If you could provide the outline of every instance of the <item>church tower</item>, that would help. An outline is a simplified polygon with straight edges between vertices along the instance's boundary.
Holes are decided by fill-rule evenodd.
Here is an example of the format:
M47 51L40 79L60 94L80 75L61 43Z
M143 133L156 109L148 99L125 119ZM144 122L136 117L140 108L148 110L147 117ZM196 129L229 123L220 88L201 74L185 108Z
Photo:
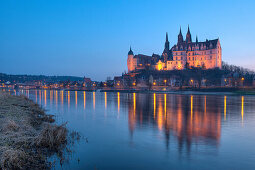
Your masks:
M181 31L181 27L180 26L180 31L178 37L178 43L176 44L179 44L183 42L183 36Z
M186 43L191 43L192 41L190 30L188 25L188 30L186 36Z
M169 50L169 44L168 37L168 33L166 33L166 37L165 46L165 50Z
M166 33L166 38L164 51L163 51L162 55L164 59L164 62L167 62L167 60L172 60L172 54L169 48L170 45L168 44L170 44L168 40L168 33Z

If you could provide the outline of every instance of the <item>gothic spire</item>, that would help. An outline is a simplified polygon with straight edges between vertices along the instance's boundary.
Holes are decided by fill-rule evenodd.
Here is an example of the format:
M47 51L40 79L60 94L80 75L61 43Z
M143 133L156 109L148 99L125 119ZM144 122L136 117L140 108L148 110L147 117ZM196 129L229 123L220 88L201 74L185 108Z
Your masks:
M181 25L180 27L180 31L178 37L178 44L182 43L183 41L183 37L181 29Z
M172 55L169 46L170 48L170 44L168 40L168 34L166 31L166 38L164 50L162 54L164 59L164 63L165 62L170 59L171 60L172 59Z
M169 50L169 44L168 37L168 33L166 31L166 39L165 46L165 50Z
M189 24L188 26L188 32L186 33L190 34Z
M181 35L182 36L181 26L180 25L179 37Z
M192 42L191 33L190 34L189 24L188 26L188 30L186 36L186 41L187 43L191 43Z

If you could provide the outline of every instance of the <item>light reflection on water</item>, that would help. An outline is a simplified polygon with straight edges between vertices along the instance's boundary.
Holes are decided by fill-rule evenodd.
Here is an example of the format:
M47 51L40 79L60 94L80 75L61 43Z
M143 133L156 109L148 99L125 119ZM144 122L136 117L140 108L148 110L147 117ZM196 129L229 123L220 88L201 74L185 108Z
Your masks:
M73 91L35 90L25 90L19 92L29 97L46 109L51 114L55 114L58 122L63 122L68 121L69 128L80 132L85 136L89 138L89 144L82 143L77 146L76 154L71 160L69 165L64 165L68 168L80 169L84 168L115 169L133 168L152 169L167 169L171 168L186 169L214 169L218 168L223 169L237 169L241 168L250 169L254 169L255 152L253 144L255 140L255 96L237 96L195 95L161 94L118 93ZM80 159L80 164L75 160Z

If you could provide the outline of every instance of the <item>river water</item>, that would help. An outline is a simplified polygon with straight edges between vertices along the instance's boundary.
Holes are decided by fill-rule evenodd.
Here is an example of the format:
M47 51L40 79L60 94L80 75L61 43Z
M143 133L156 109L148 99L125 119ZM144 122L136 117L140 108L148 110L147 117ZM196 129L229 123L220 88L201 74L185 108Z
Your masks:
M20 93L26 95L47 110L48 114L54 114L58 123L68 122L68 128L79 132L89 140L82 140L75 145L74 152L70 158L69 163L65 163L62 167L57 163L56 169L166 169L255 169L255 96L207 95L194 95L190 94L186 95L172 94L153 94L106 92L60 91L48 90L21 90Z

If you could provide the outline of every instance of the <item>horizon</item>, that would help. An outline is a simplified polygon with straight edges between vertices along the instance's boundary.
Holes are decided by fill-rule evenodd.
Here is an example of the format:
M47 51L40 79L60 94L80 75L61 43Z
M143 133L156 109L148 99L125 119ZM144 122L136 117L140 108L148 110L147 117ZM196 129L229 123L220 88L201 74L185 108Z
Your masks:
M127 55L130 45L135 54L141 54L150 55L154 53L161 55L164 48L165 33L168 32L169 39L171 48L177 41L177 37L181 25L183 35L186 36L188 24L194 41L197 34L199 41L202 41L219 38L222 48L222 57L224 62L254 70L254 65L255 61L253 48L255 44L254 40L255 36L252 31L255 29L255 24L251 21L255 14L251 7L255 5L255 2L248 0L245 3L237 1L214 1L210 2L190 1L173 2L163 1L158 2L148 1L135 1L77 1L73 2L65 1L10 1L0 2L0 16L1 20L0 35L2 37L0 41L0 54L2 65L0 72L8 74L21 75L71 76L84 77L88 77L96 81L104 81L108 76L112 77L121 75L123 71L127 71ZM230 2L232 7L228 8Z

